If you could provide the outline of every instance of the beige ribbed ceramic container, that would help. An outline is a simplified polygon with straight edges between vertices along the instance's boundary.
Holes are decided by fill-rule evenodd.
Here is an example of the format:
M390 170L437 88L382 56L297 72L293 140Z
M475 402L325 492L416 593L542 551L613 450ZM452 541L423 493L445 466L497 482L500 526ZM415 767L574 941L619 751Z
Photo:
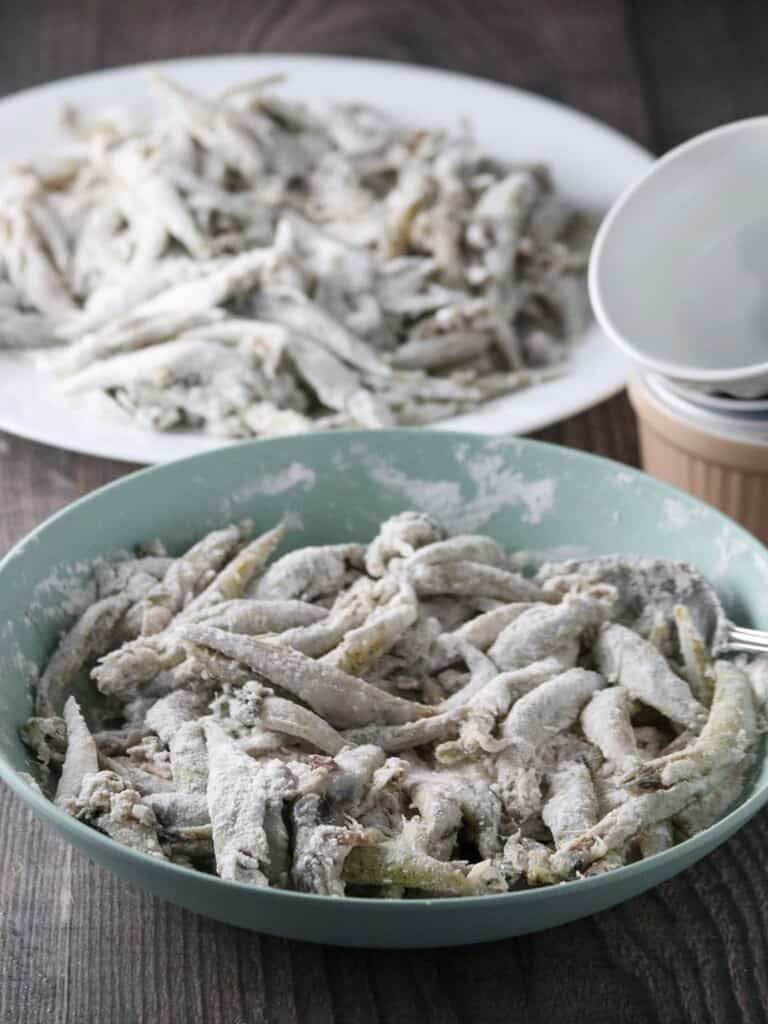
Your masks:
M661 385L646 377L635 375L628 385L629 396L638 418L643 468L650 473L703 499L733 517L764 542L768 544L768 424L732 416L715 416L674 400Z

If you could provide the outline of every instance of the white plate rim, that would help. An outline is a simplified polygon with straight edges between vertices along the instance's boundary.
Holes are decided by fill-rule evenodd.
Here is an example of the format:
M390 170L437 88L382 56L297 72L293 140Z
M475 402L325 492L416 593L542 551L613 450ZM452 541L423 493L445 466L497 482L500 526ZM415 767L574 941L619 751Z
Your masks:
M381 59L316 54L262 53L205 55L119 66L62 78L0 97L0 118L20 103L55 100L60 91L85 89L122 76L139 75L148 64L172 75L203 75L213 72L230 73L235 65L252 66L256 75L283 68L290 78L292 71L311 70L320 74L403 75L416 77L435 86L444 83L476 92L486 90L487 95L545 113L549 118L564 119L613 148L627 165L627 184L643 176L654 159L643 147L593 117L551 99L494 80L460 72ZM627 360L595 324L575 349L569 366L561 377L486 404L478 410L433 424L423 429L458 430L487 434L533 432L581 412L619 392L625 385ZM41 398L57 406L47 420L5 406L0 379L0 428L14 435L77 452L123 461L145 463L159 462L228 444L232 440L214 438L199 432L160 433L101 417L92 431L71 417L77 406L43 390ZM24 360L0 351L0 377ZM415 105L414 121L421 115ZM21 375L20 385L31 378ZM35 382L41 386L45 381L39 376Z

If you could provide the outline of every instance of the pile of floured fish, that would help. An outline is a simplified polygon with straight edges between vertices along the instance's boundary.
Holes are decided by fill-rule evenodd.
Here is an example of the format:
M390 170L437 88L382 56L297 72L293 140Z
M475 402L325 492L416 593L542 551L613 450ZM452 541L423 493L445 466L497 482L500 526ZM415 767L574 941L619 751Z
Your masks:
M163 110L143 127L112 114L90 119L70 109L64 120L75 141L72 155L49 164L16 166L0 177L0 348L51 348L40 359L67 393L100 392L125 413L152 429L195 428L223 437L270 436L316 428L425 423L469 411L487 399L509 393L557 371L588 319L584 275L591 235L589 223L558 200L545 167L508 163L478 152L469 136L405 127L378 110L349 103L320 114L275 96L270 81L242 85L214 98L199 96L153 72Z
M432 519L406 511L384 522L372 542L304 547L273 558L285 532L281 524L248 543L245 524L216 530L175 559L160 549L95 569L94 600L54 652L37 685L36 712L21 732L39 762L42 789L70 814L135 850L232 880L330 895L401 897L495 893L600 873L666 849L713 823L741 797L757 754L760 709L768 688L768 660L739 664L709 657L722 638L725 620L710 585L686 565L641 558L611 558L543 565L532 579L514 571L515 560L487 535L447 536ZM71 691L84 669L90 671L89 725Z

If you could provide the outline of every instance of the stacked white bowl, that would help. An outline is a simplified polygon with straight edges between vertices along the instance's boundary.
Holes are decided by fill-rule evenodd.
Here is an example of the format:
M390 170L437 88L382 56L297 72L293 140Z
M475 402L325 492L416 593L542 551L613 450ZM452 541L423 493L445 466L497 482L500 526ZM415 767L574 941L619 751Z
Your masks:
M768 463L768 188L768 117L758 117L716 128L671 151L621 197L600 227L590 266L590 294L597 317L609 337L628 355L634 367L628 390L639 419L644 468L717 504L768 540Z

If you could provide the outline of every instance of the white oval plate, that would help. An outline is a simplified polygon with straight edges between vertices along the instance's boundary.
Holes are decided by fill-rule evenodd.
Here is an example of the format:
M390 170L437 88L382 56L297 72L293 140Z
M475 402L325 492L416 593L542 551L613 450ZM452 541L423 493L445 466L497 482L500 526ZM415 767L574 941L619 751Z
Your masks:
M184 84L212 94L237 82L277 72L287 73L284 95L316 104L354 100L375 104L412 123L456 129L460 118L469 118L479 145L499 157L547 162L553 171L558 192L578 206L601 216L627 187L647 170L653 160L647 152L611 129L579 113L523 91L463 75L374 60L280 55L195 58L162 62L157 65ZM111 409L111 403L97 395L72 399L57 393L50 377L36 369L33 356L2 352L0 356L0 428L18 435L79 452L134 462L163 462L228 443L197 432L160 433L145 430ZM473 413L443 421L434 428L482 433L521 433L533 431L576 413L618 392L624 385L626 362L595 325L576 348L562 377L484 405ZM71 104L90 110L119 105L151 110L151 90L139 66L92 73L21 92L0 101L0 163L56 150L65 143L55 129L61 106Z

